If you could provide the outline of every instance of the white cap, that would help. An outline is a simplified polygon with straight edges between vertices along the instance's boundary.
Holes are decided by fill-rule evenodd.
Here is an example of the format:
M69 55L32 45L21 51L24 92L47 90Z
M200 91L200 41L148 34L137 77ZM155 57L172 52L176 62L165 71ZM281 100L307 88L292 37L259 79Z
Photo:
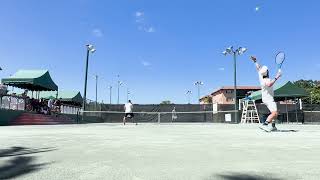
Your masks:
M259 71L259 72L262 76L266 76L268 72L268 67L267 66L263 66Z

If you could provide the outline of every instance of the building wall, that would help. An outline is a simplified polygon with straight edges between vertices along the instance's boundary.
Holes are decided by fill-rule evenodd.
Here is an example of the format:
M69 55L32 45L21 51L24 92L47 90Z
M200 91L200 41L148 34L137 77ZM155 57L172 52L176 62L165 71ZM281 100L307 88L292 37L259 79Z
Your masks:
M232 90L223 90L223 94L225 102L224 100L224 104L234 104L234 91Z
M220 90L219 92L215 93L212 97L212 101L219 104L234 104L233 94L233 90Z
M223 98L221 93L220 92L220 91L216 93L212 95L211 94L212 100L213 103L217 103L219 104L224 101L223 100L222 98Z
M212 95L212 102L214 102L220 104L234 104L234 97L233 99L234 94L233 90L221 90ZM246 93L252 90L237 90L237 98L240 99L244 98Z

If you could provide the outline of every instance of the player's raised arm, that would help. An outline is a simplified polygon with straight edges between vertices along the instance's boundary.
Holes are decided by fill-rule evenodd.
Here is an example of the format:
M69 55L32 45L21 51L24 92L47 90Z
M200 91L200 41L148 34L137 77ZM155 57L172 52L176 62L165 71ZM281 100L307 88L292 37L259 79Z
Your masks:
M255 64L258 72L261 68L261 67L257 62L257 58L254 56L252 56L250 57L253 62L255 63Z
M269 87L270 87L274 85L274 84L281 76L282 75L280 70L279 70L275 78L269 82L265 84Z

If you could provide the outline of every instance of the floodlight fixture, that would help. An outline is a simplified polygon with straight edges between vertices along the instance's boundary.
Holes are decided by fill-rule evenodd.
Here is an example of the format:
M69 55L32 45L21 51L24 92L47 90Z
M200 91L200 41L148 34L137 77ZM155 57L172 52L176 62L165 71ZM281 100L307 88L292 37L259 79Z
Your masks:
M240 55L244 54L247 50L247 48L243 47L241 47L237 49L238 54Z
M226 52L230 54L233 53L233 46L231 46L227 48L226 51Z
M228 54L227 51L223 51L222 54L226 56Z
M96 50L92 44L87 44L87 50L91 52L92 53L94 53Z

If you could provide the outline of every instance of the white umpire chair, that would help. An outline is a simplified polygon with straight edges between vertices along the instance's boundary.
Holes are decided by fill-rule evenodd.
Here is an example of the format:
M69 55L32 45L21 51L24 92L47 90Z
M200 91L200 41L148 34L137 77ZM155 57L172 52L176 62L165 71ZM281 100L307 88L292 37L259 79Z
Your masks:
M243 108L242 112L241 123L260 123L260 120L259 115L257 110L256 105L254 100L247 99L245 100L241 100L242 102Z

